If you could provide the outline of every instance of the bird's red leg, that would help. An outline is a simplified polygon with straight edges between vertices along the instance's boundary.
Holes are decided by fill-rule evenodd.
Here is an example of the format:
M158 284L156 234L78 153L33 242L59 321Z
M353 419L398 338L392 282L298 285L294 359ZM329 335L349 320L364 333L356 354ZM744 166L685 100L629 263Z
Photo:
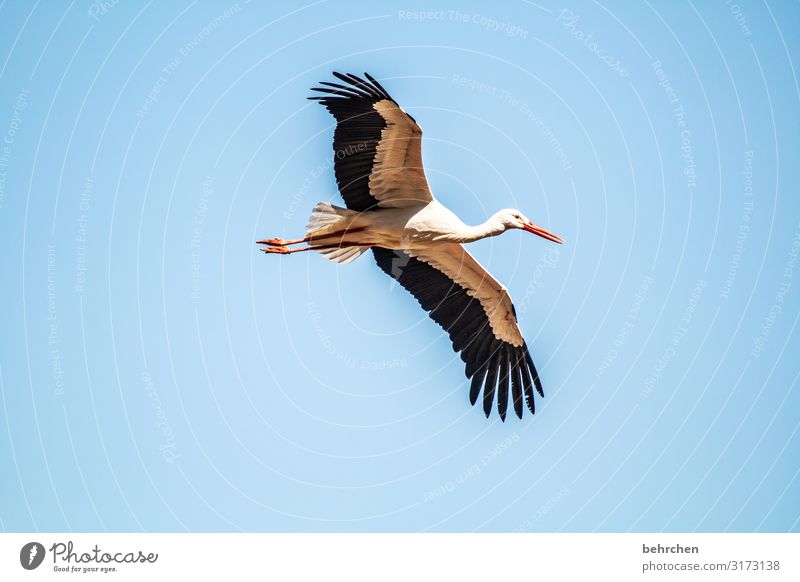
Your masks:
M356 228L348 229L343 230L316 236L312 235L301 239L285 240L280 238L266 239L257 241L257 244L262 244L279 247L310 242L327 238L337 237L341 237L348 234L364 230L366 227L360 227Z
M259 249L264 252L270 254L289 254L306 251L311 249L313 247L305 247L293 249L290 249L285 246L267 246L269 247Z
M272 246L283 246L305 242L303 239L290 240L286 240L281 238L274 238L270 239L266 239L257 241L257 244L262 244Z
M260 249L264 252L270 254L289 254L311 250L323 250L337 248L341 248L357 246L374 246L374 243L350 243L342 241L344 242L333 244L309 246L300 248L290 249L285 246L270 246Z

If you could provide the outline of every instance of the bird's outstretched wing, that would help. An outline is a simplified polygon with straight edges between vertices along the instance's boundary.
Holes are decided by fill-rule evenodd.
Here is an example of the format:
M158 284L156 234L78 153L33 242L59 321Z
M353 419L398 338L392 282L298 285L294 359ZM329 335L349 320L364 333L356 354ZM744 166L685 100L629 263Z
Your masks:
M311 89L324 95L308 97L323 104L337 121L333 142L335 175L340 192L349 209L361 212L380 207L399 207L430 202L432 198L424 172L421 151L422 130L413 118L405 112L373 77L365 73L366 80L353 75L334 72L335 76L344 83L320 82L324 86Z
M531 414L535 410L532 384L542 397L543 393L538 374L518 326L514 307L506 290L460 244L443 244L421 251L392 250L378 247L372 249L379 267L409 291L436 322L448 332L455 350L466 364L466 377L471 378L470 401L474 405L483 390L483 409L488 418L497 393L497 408L501 418L505 420L509 399L510 386L514 411L521 419L523 412L523 395Z

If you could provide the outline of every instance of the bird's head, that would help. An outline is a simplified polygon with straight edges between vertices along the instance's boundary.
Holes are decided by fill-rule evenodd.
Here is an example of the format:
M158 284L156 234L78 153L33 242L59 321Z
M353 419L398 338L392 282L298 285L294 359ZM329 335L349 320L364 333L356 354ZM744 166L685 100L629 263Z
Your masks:
M513 209L505 209L500 211L495 215L495 219L502 225L503 230L516 229L524 230L561 245L564 241L558 236L537 225L522 214L519 210Z

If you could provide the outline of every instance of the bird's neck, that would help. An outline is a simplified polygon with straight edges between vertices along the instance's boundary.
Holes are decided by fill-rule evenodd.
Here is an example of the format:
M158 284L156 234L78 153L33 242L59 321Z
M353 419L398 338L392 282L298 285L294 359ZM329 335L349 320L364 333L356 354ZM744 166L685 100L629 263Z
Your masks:
M494 217L488 218L488 220L481 224L473 226L467 226L463 233L459 242L466 243L473 242L485 238L496 236L504 232L505 228L503 224Z

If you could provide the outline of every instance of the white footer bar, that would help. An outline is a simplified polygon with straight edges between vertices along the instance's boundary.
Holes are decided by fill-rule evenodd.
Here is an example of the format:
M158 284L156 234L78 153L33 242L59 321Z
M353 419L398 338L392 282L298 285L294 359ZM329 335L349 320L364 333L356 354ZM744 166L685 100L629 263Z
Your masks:
M743 580L776 582L800 580L800 534L63 534L57 533L23 534L0 534L0 580L186 580L190 579L366 581L489 580L657 580Z

